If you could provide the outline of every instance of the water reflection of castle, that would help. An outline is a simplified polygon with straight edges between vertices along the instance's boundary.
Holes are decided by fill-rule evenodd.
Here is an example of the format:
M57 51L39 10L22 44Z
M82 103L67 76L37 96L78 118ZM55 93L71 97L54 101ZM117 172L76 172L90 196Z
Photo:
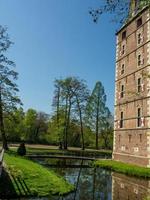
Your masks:
M133 177L126 176L122 174L114 173L113 171L112 176L112 200L144 200L148 198L149 197L150 199L150 180L142 179L137 179Z

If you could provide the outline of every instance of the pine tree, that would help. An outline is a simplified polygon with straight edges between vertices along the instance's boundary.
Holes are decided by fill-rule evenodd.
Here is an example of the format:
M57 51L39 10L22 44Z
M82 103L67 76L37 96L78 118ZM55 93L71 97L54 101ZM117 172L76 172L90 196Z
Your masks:
M86 107L86 115L85 120L87 124L91 127L94 132L95 130L95 140L96 138L95 144L97 150L98 148L98 139L100 131L104 129L105 127L106 122L108 119L110 115L110 111L109 110L106 106L106 96L103 85L102 84L100 81L98 81L95 86L90 97Z

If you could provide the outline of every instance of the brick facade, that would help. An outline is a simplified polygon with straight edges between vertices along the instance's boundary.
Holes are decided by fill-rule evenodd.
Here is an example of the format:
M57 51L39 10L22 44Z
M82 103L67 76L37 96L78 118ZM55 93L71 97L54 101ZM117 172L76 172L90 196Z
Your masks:
M115 99L115 109L114 136L113 159L129 163L150 167L150 12L149 8L145 8L131 19L127 24L123 26L117 34L116 55Z

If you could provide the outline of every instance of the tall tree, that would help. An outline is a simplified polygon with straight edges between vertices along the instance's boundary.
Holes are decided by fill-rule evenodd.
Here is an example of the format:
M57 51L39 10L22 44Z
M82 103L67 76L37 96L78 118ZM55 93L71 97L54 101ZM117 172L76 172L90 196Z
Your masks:
M36 110L29 108L31 109L28 109L25 115L25 121L24 119L25 129L25 140L29 141L30 142L34 142L36 137L37 127L36 129L37 119L38 114Z
M61 81L57 79L54 81L54 86L55 88L54 93L53 102L52 106L54 107L56 114L57 118L56 116L57 122L57 127L59 142L59 148L62 149L62 140L60 128L60 115L61 115L60 111L61 113L60 102L61 104L60 99L61 85Z
M22 140L24 136L25 127L24 126L24 118L25 114L22 108L18 108L18 109L12 112L10 113L12 114L7 115L7 113L5 113L4 118L4 122L5 130L7 137L9 141L18 142Z
M7 29L1 26L0 27L0 133L2 138L3 146L4 149L8 149L7 139L6 137L4 123L4 113L10 113L14 110L15 110L18 103L20 104L21 102L18 96L17 97L18 88L15 82L18 76L18 73L13 70L13 67L15 67L15 63L14 62L9 60L6 55L7 50L9 49L12 43L9 38L8 34L7 33Z
M40 139L44 138L44 136L47 132L48 128L48 125L49 115L44 112L38 112L37 114L36 123L35 138L34 142L35 141L36 142L40 142Z
M55 108L57 111L56 113L58 113L58 111L63 111L64 115L64 124L63 139L64 149L67 149L68 143L68 135L70 124L71 116L75 113L78 118L80 123L81 131L82 143L82 147L84 150L84 146L83 119L83 111L86 103L85 102L87 99L88 94L88 90L86 85L83 80L81 80L75 77L68 77L64 79L57 80L55 87L55 92L53 104ZM58 89L59 87L59 91Z
M78 116L80 124L80 130L82 141L82 150L86 149L85 148L84 133L83 117L84 119L85 110L88 98L89 98L89 91L87 87L86 82L83 80L78 78L74 78L73 81L73 85L71 90L72 90L73 95L75 98L75 110Z
M98 81L95 86L89 99L86 108L86 119L85 117L86 122L90 125L95 132L96 139L95 144L96 149L98 149L98 139L100 131L105 128L105 124L108 119L110 115L110 111L109 110L106 106L106 96L103 85L102 84L100 81Z
M72 91L73 83L72 85L73 79L72 77L69 77L65 78L65 79L61 81L61 95L64 102L64 107L65 113L64 111L65 116L64 119L65 119L64 123L65 121L64 130L64 149L67 149L68 145L68 133L69 129L70 121L71 110L73 102L73 95Z
M54 94L53 105L56 111L57 117L57 125L59 130L60 122L59 124L60 112L63 113L64 113L64 122L63 139L64 149L67 149L68 143L68 133L70 118L72 102L72 98L71 85L72 78L70 77L66 77L68 78L56 80L55 83L55 90ZM59 138L63 138L60 135L59 135ZM58 132L59 134L60 134L60 132ZM60 140L59 142L61 143Z

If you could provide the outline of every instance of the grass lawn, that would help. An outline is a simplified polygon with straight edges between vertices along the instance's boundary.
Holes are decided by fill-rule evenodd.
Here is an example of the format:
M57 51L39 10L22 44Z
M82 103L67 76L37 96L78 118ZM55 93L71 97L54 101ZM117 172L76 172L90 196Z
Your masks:
M48 146L46 145L39 148L38 145L33 146L35 145L29 146L31 145L26 145L27 155L34 154L39 155L43 154L41 155L48 154L56 154L60 155L64 154L71 155L79 155L92 157L97 156L106 156L111 157L112 153L112 151L108 150L100 150L88 149L82 150L78 148L68 148L68 150L60 150L55 148L55 149L48 148ZM18 147L14 146L10 148L12 152L13 150L15 153Z
M110 160L96 160L98 161L94 161L94 166L96 167L100 167L114 171L122 173L133 176L141 177L150 178L150 169L148 168L138 166L130 164L124 163L118 161Z
M32 161L26 159L9 153L5 153L4 158L5 163L10 173L16 177L21 177L21 179L23 179L33 195L40 196L48 196L52 194L58 194L62 195L72 191L74 189L72 185L66 182L63 178L59 176L54 172Z

